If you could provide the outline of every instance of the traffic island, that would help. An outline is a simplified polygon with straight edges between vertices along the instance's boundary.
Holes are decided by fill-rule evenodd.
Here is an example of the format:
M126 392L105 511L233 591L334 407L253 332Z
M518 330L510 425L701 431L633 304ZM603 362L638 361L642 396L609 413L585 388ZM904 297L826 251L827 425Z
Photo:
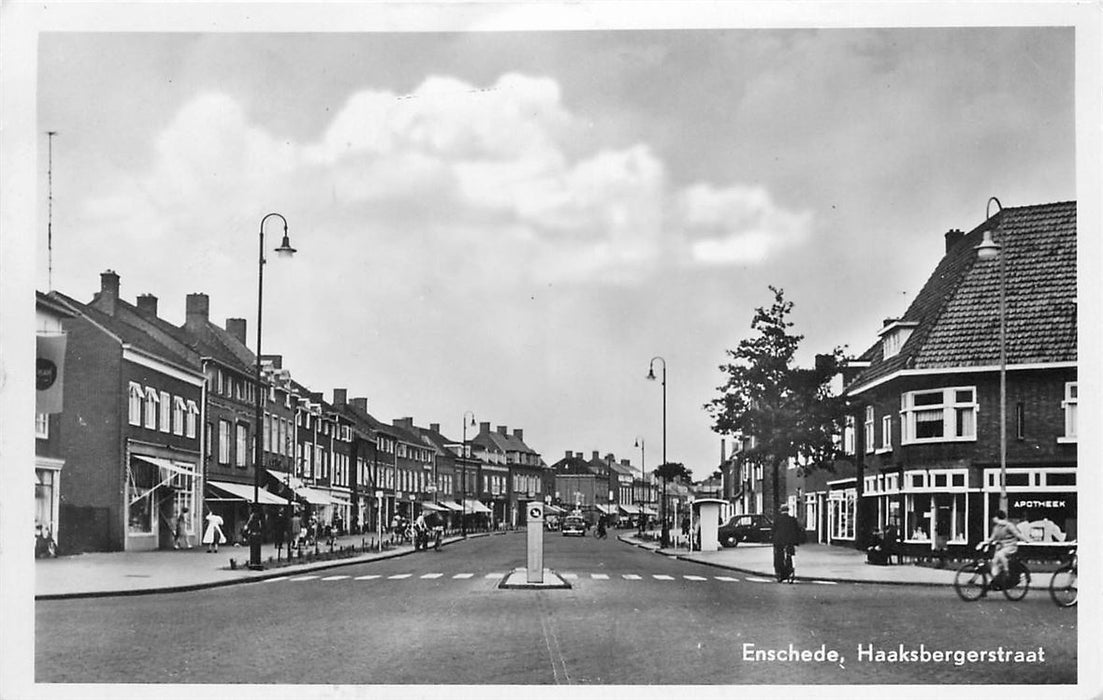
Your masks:
M527 568L519 568L515 569L510 573L498 584L498 588L513 590L535 589L539 590L552 589L570 589L573 587L555 572L548 569L543 569L542 581L538 582L530 582Z

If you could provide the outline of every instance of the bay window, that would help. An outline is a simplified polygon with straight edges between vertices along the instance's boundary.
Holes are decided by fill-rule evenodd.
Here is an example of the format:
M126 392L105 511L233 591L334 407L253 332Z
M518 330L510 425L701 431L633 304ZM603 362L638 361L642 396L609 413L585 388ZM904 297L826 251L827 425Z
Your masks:
M902 428L902 443L907 444L976 439L976 423L977 407L975 387L953 387L940 389L908 392L902 394L901 408Z

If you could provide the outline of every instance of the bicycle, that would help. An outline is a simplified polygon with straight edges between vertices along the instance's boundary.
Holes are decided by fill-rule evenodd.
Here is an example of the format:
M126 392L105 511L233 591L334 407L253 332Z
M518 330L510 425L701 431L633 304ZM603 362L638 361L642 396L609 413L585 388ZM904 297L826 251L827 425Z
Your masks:
M1056 569L1052 574L1049 584L1049 594L1054 603L1060 607L1071 607L1077 605L1077 570L1078 562L1077 549L1074 545L1069 552L1069 560Z
M595 527L594 531L594 535L595 539L607 539L607 531L603 529Z
M962 600L971 602L987 595L989 590L1000 590L1008 600L1016 601L1022 600L1029 590L1031 575L1029 570L1017 555L1008 558L1008 571L990 580L991 560L996 546L988 543L973 560L960 567L955 574L953 585L956 593Z
M777 572L777 578L779 583L795 583L795 566L793 560L793 556L795 553L795 549L794 545L786 545L784 551L781 571Z

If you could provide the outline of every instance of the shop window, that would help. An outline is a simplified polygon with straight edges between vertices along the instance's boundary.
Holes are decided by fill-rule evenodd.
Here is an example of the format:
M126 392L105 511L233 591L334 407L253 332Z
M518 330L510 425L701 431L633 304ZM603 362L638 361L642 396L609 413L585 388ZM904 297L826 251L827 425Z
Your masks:
M53 533L56 529L53 516L53 511L55 492L55 483L56 471L49 469L35 469L36 480L35 485L35 523L49 529Z
M132 460L128 473L127 493L128 497L128 533L133 534L148 534L152 532L153 516L153 491L158 482L158 471L154 465L138 460Z
M958 387L927 391L905 392L902 401L902 440L905 444L959 440L976 440L976 414L975 389L971 387Z
M1067 382L1065 385L1065 398L1061 405L1064 412L1065 434L1059 441L1066 442L1076 442L1078 439L1078 382Z
M930 526L931 494L907 494L905 502L905 516L904 531L910 541L930 541Z

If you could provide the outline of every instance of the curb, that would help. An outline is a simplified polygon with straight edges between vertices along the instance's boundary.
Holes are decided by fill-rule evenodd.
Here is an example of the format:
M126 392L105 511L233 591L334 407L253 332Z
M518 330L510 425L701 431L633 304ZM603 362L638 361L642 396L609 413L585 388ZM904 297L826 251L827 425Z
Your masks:
M246 575L241 578L201 582L190 584L152 588L100 591L88 591L64 593L35 594L34 601L82 599L112 597L123 597L188 592L264 581L293 573L297 574L302 573L390 559L415 554L415 549L385 553L375 553L334 561L313 562L287 566L261 573ZM457 537L442 541L442 547L464 541L464 537ZM469 539L488 536L495 533L476 533L466 536Z
M669 554L663 552L657 547L653 548L645 544L627 539L622 536L618 536L618 540L630 545L649 550L653 553L683 561L736 572L769 578L774 578L774 572L763 572L758 570L692 558L691 555ZM928 587L941 588L954 586L952 582L945 583L914 581L898 581L842 578L821 576L815 577L796 575L796 580L809 582L818 580L838 583Z

